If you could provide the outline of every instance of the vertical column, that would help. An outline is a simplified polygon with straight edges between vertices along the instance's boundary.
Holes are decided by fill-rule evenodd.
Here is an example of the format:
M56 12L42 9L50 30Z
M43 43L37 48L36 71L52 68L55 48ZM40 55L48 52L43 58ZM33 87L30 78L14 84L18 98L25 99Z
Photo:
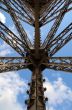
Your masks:
M39 4L39 0L35 0L35 4L34 2L35 6L35 55L37 59L39 57L39 53L40 43L40 34L39 21L39 12L40 10L39 7L40 9Z
M27 102L28 105L27 110L46 110L45 105L44 91L43 85L43 81L41 72L40 68L36 67L37 68L34 68L32 76L32 82L30 84L29 99Z

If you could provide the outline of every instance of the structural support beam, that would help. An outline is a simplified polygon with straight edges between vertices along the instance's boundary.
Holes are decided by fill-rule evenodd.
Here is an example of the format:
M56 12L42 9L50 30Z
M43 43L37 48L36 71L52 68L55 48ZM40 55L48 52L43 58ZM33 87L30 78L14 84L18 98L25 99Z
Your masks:
M70 0L66 0L68 1L65 1L65 3L61 10L60 11L60 12L55 21L52 27L45 40L42 46L42 48L44 48L48 49L48 45L50 41L53 41L51 40L55 37L54 36L56 33L58 29L58 27L59 27L61 22L63 18L66 13L67 10L70 3Z
M57 52L65 45L72 39L72 33L70 33L66 38L58 40L61 42L57 43L59 42L56 43L54 48L50 51L49 55L52 56Z
M63 0L57 0L59 1L55 0L51 3L47 5L49 6L44 7L47 9L44 9L44 11L42 15L40 16L42 16L41 19L42 24L44 25L50 21L51 21L51 18L52 20L55 16L55 12L59 10L58 9L60 10L61 4L62 6L65 1ZM42 13L41 11L40 15ZM57 14L56 15L57 17ZM43 21L43 22L42 23L42 21Z
M34 21L33 19L33 15L31 16L27 15L30 14L31 15L30 12L32 11L28 12L27 9L25 10L26 7L25 4L23 6L22 0L20 3L19 0L17 1L18 0L14 1L16 0L10 0L9 3L10 3L12 8L13 8L19 19L31 25L33 25ZM9 12L5 7L1 6L0 5L0 9L8 13L9 13ZM1 4L6 6L5 2L3 1L1 1Z
M51 56L55 54L57 52L64 46L72 39L72 23L70 23L61 33L52 40L49 44L50 51L49 55Z
M35 55L38 59L39 54L40 44L40 34L39 21L39 7L40 9L39 4L39 0L35 0Z
M23 69L26 69L27 67L27 65L25 64L18 63L20 64L16 63L18 64L13 63L15 64L4 64L0 65L0 73L4 72L15 71Z
M28 49L29 51L30 47L32 47L32 45L27 35L20 22L19 19L16 14L14 10L11 6L10 1L9 3L5 0L4 1L5 3L7 8L8 8L10 14L13 20L19 34L24 43Z
M24 63L26 59L27 60L29 59L26 57L0 57L0 65L3 64L16 63Z
M25 56L25 52L21 49L20 50L20 46L21 45L17 44L17 41L12 39L8 38L4 33L0 32L0 38L2 39L9 45L19 54L22 56Z
M47 57L46 59L50 62L48 63L55 62L53 63L58 63L69 64L71 67L72 63L72 57Z
M49 48L51 48L57 43L61 41L59 40L63 40L61 39L65 38L65 35L67 38L68 34L70 34L72 31L72 23L70 23L61 33L52 40L49 44ZM70 40L71 40L71 39L70 38Z
M45 105L44 93L43 82L41 71L39 67L35 67L33 70L32 76L32 80L30 84L29 98L29 100L27 102L28 105L27 110L46 110Z
M0 5L0 9L9 14L11 17L19 34L19 36L15 35L10 29L1 22L0 23L0 37L16 51L22 56L20 57L0 57L0 72L17 71L15 70L26 69L30 69L32 72L32 76L31 83L28 83L29 87L30 85L30 90L27 90L27 94L29 95L29 99L24 102L27 104L27 110L46 110L46 106L45 104L47 100L49 99L44 97L44 91L46 91L46 88L43 88L43 82L45 82L45 79L43 79L42 72L45 68L52 69L59 71L71 72L72 74L72 57L51 57L60 49L72 39L72 23L67 26L60 34L56 36L56 34L61 23L63 19L65 14L69 11L72 10L72 8L70 5L72 2L72 0L0 0L0 3L3 5ZM43 43L40 41L40 31L41 27L47 23L52 22L50 21L54 21L53 25L48 33L46 38ZM33 27L34 25L35 33L34 43L32 44L24 28L23 28L24 22L31 24Z
M61 71L68 72L72 73L72 65L71 67L67 67L67 65L65 66L63 66L56 64L55 65L51 64L52 65L47 65L45 66L49 68L47 69L52 69L57 71Z
M46 59L46 63L43 63L46 67L50 69L59 70L67 72L72 72L72 57L49 57ZM48 64L47 62L48 60Z
M27 58L19 57L0 57L0 73L4 72L15 71L22 69L24 69L28 68L28 66L32 63L28 63L26 62L25 64L25 61L29 60Z

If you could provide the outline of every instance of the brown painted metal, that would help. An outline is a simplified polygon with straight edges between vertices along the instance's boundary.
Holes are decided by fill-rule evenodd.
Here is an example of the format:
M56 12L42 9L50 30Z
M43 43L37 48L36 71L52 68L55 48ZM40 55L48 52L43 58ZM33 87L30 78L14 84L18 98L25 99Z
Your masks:
M30 85L29 98L29 100L27 102L28 105L27 110L46 110L45 105L44 91L43 85L43 81L41 72L40 67L37 66L33 68L32 79Z
M71 23L57 36L55 36L56 33L59 27L64 16L68 11L72 10L72 7L68 8L69 6L72 2L71 0L8 0L1 0L0 3L1 3L6 6L6 8L1 6L0 5L0 9L6 12L11 16L14 23L19 34L19 36L15 35L6 25L1 22L0 23L0 37L9 45L19 54L22 56L20 57L0 57L0 72L16 71L17 70L29 68L32 72L32 77L30 85L30 90L26 92L29 94L29 99L26 101L25 102L27 105L27 110L46 110L45 103L45 102L47 99L47 98L45 99L44 95L43 80L42 71L47 68L57 70L68 72L71 72L72 74L72 57L51 57L58 51L66 44L72 39L72 23ZM40 37L40 28L46 24L52 21L54 20L54 23L46 38L44 42L42 43ZM28 37L28 36L20 21L25 22L33 26L35 30L35 36L33 44Z
M39 0L38 0L33 1L35 2L35 44L34 42L35 46L35 57L38 58L39 56L40 43L40 34L39 21L39 15L40 17L39 13L40 9L39 8Z

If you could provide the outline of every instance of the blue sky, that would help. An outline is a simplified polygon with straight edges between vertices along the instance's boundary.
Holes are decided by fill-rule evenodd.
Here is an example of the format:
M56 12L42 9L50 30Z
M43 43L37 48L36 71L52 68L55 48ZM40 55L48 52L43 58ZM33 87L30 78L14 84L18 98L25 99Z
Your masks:
M26 69L27 70L16 71L18 72L13 72L1 73L0 76L0 110L26 110L26 105L24 104L24 100L28 98L28 95L26 94L26 90L29 89L29 88L27 84L29 81L30 83L31 77L32 72ZM47 110L48 110L49 107L49 110L71 110L72 108L72 75L71 73L58 71L50 70L46 69L42 74L44 75L42 76L46 78L46 83L45 81L44 85L47 89L46 93L45 91L45 96L48 96L49 100L47 104L46 103ZM2 40L0 38L0 56L19 56L15 51ZM18 34L12 21L11 17L6 13L0 10L0 21L1 21L6 25L7 25L17 36ZM71 50L72 44L72 39L69 43L64 46L61 50L57 52L54 56L72 56L72 48ZM57 35L69 24L72 22L72 11L70 12L68 12L65 16L56 34ZM34 38L34 28L30 26L25 23L23 23L23 26L28 34L28 35L32 42L33 42ZM41 35L42 43L53 23L52 22L46 25L42 28L41 29Z

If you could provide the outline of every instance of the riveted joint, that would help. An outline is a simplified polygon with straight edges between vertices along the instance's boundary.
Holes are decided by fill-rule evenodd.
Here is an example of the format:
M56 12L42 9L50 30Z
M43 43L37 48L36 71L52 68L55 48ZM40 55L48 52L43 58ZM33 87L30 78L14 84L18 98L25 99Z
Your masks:
M44 88L43 88L44 92L48 89Z
M25 100L25 104L28 105L29 104L29 100Z
M47 96L45 99L45 102L49 101L48 100Z

